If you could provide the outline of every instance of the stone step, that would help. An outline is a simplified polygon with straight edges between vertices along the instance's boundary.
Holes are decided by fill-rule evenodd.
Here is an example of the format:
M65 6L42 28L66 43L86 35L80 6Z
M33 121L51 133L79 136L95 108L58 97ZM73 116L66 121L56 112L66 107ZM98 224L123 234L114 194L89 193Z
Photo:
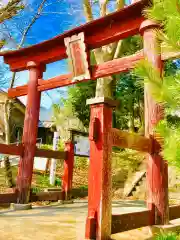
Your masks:
M136 188L140 183L146 175L146 171L140 171L138 172L137 172L132 176L129 178L125 185L124 190L124 197L127 197L132 196L132 192L135 191Z

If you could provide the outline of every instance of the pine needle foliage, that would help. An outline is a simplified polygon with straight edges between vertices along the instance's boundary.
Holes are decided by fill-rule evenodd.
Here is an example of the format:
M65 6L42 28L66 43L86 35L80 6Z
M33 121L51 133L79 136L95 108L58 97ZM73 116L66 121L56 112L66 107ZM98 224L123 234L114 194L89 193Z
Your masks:
M168 50L172 50L179 51L180 49L179 38L180 40L180 27L179 29L180 23L180 0L153 0L153 4L151 8L144 10L144 14L148 19L153 20L161 24L163 31L159 32L159 36L163 42L164 48Z
M180 168L180 121L174 122L169 121L168 117L178 111L180 114L180 69L174 74L166 76L161 77L158 71L146 60L143 60L139 62L134 70L134 74L139 77L140 80L138 84L141 86L147 85L154 99L165 106L165 120L160 121L158 125L155 130L164 138L164 141L162 149L162 154L165 159L172 165L176 166ZM163 48L167 51L180 51L180 41L179 43L180 35L180 0L153 0L153 4L150 8L145 10L144 13L150 20L153 20L161 24L162 29L157 32L159 39L162 43Z

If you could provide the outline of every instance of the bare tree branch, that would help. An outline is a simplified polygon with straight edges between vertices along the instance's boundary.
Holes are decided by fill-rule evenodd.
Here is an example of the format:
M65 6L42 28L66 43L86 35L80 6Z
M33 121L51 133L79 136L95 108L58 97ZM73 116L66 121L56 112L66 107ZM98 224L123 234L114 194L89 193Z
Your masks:
M110 0L99 0L100 10L100 14L103 18L107 13L107 5L109 1Z
M123 8L125 4L125 0L117 0L116 2L116 6L117 10L122 9Z
M16 46L17 48L18 46L18 44L12 36L11 33L10 33L8 28L6 24L4 22L2 23L4 27L6 30L8 37ZM5 33L4 35L6 35Z
M20 44L19 44L17 49L20 49L23 45L26 39L27 34L28 32L36 21L40 16L43 9L43 7L45 3L48 0L43 0L40 4L36 14L35 14L30 23L24 31L22 36ZM12 78L10 84L10 88L12 88L13 87L16 75L16 72L13 72Z
M30 23L27 27L24 32L20 43L18 48L21 48L23 45L25 41L26 36L28 32L32 26L40 16L43 9L43 7L45 3L47 0L43 0L40 5L38 9L36 14L35 15L32 19Z
M92 11L91 4L89 0L83 0L83 5L85 16L88 22L93 20L93 16Z
M121 49L121 45L122 41L118 41L120 42L113 43L98 49L93 50L97 64L99 64L105 61L107 61L111 60L115 57L119 56L120 51ZM107 97L112 97L112 84L113 78L110 76L105 78L97 79L96 88L96 97L104 96ZM89 0L84 0L83 3L85 15L87 21L91 21L93 19L92 8L92 7ZM109 1L110 0L99 0L100 12L100 16L105 16L107 13L107 5ZM126 0L116 0L116 10L118 10L124 7L125 1Z

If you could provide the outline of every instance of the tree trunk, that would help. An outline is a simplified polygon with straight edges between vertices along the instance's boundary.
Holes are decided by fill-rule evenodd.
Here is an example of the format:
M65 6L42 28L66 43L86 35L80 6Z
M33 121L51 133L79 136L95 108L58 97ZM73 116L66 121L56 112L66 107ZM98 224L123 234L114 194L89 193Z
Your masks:
M4 118L5 134L5 142L6 144L10 144L10 121L9 123L10 119L9 121L10 115L10 102L7 100L4 105ZM4 158L5 173L6 179L6 180L8 187L14 187L13 177L12 175L12 171L10 163L9 156L6 155Z
M145 132L145 128L144 117L144 106L142 102L138 99L139 114L139 117L141 126L138 132L139 132L140 135L144 136Z
M134 117L134 101L132 97L130 100L129 98L129 128L130 132L135 132Z

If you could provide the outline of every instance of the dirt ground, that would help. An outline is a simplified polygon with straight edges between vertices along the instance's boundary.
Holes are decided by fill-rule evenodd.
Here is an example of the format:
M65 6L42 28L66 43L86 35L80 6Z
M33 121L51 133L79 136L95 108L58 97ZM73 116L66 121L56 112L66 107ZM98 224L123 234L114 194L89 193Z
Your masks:
M87 214L87 202L79 202L73 204L65 205L61 205L55 204L50 206L40 207L33 207L33 209L24 211L16 211L4 209L0 211L0 239L3 240L56 240L80 240L84 239L85 227L85 222ZM113 203L113 213L124 213L129 212L140 211L145 209L145 204L141 201L117 201ZM112 240L131 240L143 240L150 236L148 228L143 228L119 234L112 235Z

